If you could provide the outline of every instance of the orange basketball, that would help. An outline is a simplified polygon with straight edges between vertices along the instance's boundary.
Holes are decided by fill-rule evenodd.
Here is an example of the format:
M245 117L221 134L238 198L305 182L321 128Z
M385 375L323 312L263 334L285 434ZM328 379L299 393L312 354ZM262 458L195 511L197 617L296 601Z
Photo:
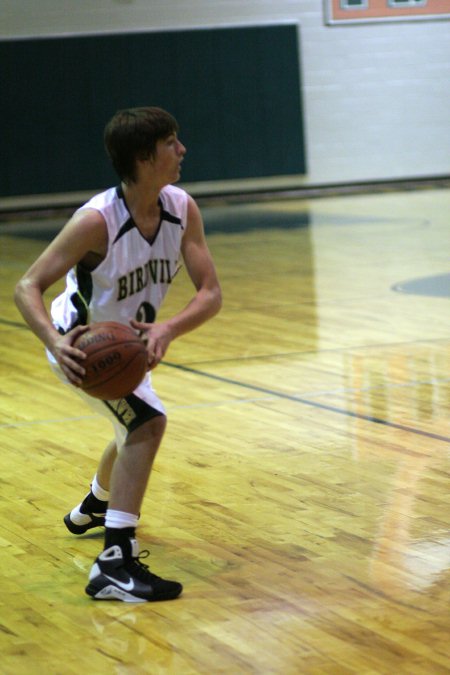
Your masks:
M85 352L87 358L81 362L86 371L81 388L91 396L105 400L112 400L122 398L132 393L137 386L142 380L147 370L147 352L143 342L131 327L117 322L100 322L93 325L74 342L74 346Z

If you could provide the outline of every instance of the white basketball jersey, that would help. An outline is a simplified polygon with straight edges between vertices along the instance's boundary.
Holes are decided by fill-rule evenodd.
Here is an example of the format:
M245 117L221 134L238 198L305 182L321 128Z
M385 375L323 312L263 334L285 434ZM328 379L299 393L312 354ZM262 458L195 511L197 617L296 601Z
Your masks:
M66 332L76 325L112 321L129 324L130 318L152 323L179 267L181 241L187 224L188 195L185 191L174 186L167 186L160 192L160 222L156 233L151 241L143 236L135 224L127 208L121 188L112 188L95 196L80 209L91 208L100 211L106 221L108 233L108 248L106 257L92 272L78 265L67 274L65 291L53 301L51 308L52 319L61 332Z

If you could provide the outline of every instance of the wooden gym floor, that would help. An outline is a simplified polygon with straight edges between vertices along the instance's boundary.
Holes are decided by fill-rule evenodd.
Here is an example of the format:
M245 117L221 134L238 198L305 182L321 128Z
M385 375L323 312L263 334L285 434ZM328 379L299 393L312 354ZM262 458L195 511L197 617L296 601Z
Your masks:
M378 194L206 205L203 210L210 242L223 285L225 308L214 321L173 344L164 363L154 373L155 386L168 407L169 425L145 501L139 529L141 548L149 548L154 571L185 583L184 595L174 602L139 605L94 602L83 593L88 572L103 543L101 532L78 538L65 531L61 518L85 495L101 450L110 437L110 427L49 373L42 348L22 322L10 298L16 280L36 256L63 219L0 224L1 266L0 360L1 380L0 567L3 575L0 602L0 670L2 675L157 674L409 674L437 675L450 672L449 387L450 349L449 311L450 189L430 189ZM180 273L163 314L175 311L191 294Z

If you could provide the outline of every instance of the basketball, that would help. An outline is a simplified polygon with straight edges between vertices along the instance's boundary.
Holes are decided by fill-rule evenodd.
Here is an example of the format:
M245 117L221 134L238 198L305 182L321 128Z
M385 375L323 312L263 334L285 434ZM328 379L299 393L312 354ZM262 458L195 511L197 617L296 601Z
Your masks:
M81 386L82 390L93 397L105 400L114 400L130 395L144 377L147 369L147 351L143 342L130 326L114 322L100 322L93 325L75 341L73 346L81 350L86 354L86 359L82 363L86 373Z

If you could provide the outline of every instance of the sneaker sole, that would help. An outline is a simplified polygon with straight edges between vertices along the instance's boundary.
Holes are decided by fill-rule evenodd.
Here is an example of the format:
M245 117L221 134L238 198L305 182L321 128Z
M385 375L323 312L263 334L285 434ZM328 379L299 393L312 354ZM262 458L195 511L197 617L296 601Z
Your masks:
M163 597L143 598L129 593L113 584L108 584L100 588L96 584L91 582L86 587L85 592L95 600L119 600L125 602L135 603L154 602L173 600L177 598L181 594L183 589L181 585L179 590L175 590L172 594Z
M90 529L96 527L100 527L104 526L105 522L105 517L93 517L90 523L88 523L85 525L77 525L70 520L70 513L64 517L64 522L68 530L73 534L79 535L83 534Z
M143 598L136 597L117 587L111 584L99 590L93 585L89 584L85 589L87 594L91 596L95 600L102 600L106 601L115 600L132 603L144 603L148 601Z

